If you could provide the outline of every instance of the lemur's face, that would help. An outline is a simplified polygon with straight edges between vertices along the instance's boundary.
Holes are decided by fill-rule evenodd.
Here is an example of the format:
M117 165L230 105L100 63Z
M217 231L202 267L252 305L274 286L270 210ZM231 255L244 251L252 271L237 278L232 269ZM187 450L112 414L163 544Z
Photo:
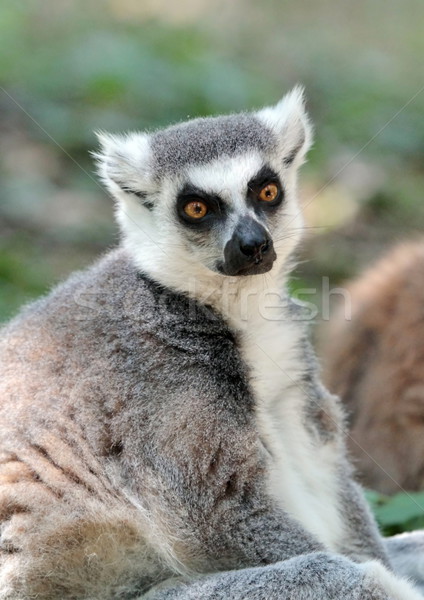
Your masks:
M271 269L276 257L273 242L273 223L278 217L284 198L284 189L278 173L258 155L251 153L234 159L216 160L205 165L188 169L185 179L175 190L175 211L180 239L184 240L190 252L197 256L200 262L211 270L227 276L244 276L265 273Z
M124 233L126 244L143 270L165 284L169 284L170 278L212 275L240 277L267 273L287 258L300 234L301 218L295 195L296 172L309 145L310 129L304 112L301 91L295 90L276 106L254 113L193 120L150 134L132 134L118 137L101 135L103 151L100 157L101 175L118 201L118 218Z

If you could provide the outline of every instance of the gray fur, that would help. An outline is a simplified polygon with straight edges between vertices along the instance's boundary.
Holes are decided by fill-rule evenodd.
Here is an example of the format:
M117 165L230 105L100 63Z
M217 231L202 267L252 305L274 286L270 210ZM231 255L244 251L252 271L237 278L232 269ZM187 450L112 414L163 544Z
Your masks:
M264 152L271 150L276 144L276 140L272 132L251 114L239 114L235 115L196 119L164 129L153 134L151 138L151 146L154 159L153 170L157 177L161 177L165 174L172 174L180 172L186 165L205 164L223 156L231 157L252 149Z
M104 457L104 470L110 457L119 460L121 471L120 485L150 513L154 514L160 504L161 512L168 520L166 527L180 542L180 553L191 557L185 561L188 568L207 570L224 566L233 568L270 562L320 548L320 544L282 513L263 492L262 481L266 461L254 433L253 401L233 336L221 319L209 309L161 288L139 275L124 252L117 250L87 272L75 275L46 299L36 303L3 333L2 361L19 366L23 380L27 369L33 383L32 421L41 438L46 428L55 428L55 418L69 417L76 425L96 456ZM15 387L11 392L15 403L13 411L8 406L2 416L2 449L12 452L17 440L24 446L32 443L33 434L15 426L23 420L26 409L26 394ZM29 338L37 332L40 350L51 340L66 351L54 356L40 357L35 372L24 348L16 354L10 343L24 327ZM52 368L59 374L61 414L51 414L59 399L44 384Z
M168 585L164 584L143 597L143 600L311 600L319 599L332 600L390 600L383 589L371 581L367 581L364 572L343 557L321 553L315 553L297 557L265 567L244 569L236 572L225 572L212 575L190 582L171 580Z
M349 584L359 589L364 574L344 558L313 553L323 550L319 542L273 503L264 491L263 480L268 458L255 434L253 401L238 352L236 340L221 318L206 307L164 289L138 274L124 250L110 253L89 271L76 275L46 298L32 305L3 331L1 349L2 363L12 375L19 369L19 380L2 375L2 395L13 401L3 403L1 439L2 452L29 455L31 449L48 461L84 493L100 504L105 498L105 491L125 509L128 497L136 498L155 537L165 535L172 546L171 554L188 569L205 573L222 569L240 569L285 561L265 570L255 569L212 576L186 587L173 588L152 598L290 598L299 586L298 598L350 598ZM76 475L72 468L65 468L42 441L51 437L72 448L74 428L84 445L86 465L99 461L100 470L94 481L89 471ZM153 551L148 563L141 561L133 586L133 594L172 573L172 567L160 550ZM12 537L7 541L14 546L23 566L13 594L0 597L24 600L32 598L30 590L36 590L24 543ZM54 512L85 511L62 483L50 482ZM48 598L87 598L68 587L64 593L64 580L39 572L44 584L50 583ZM43 549L44 519L52 520L45 506L32 506L30 534L35 536ZM94 589L93 598L134 597L117 595L115 586ZM25 383L30 378L31 429L20 426L27 419L28 399ZM363 559L382 555L368 539L368 550L361 549ZM116 480L107 476L111 460L119 465L120 477ZM35 460L31 467L37 479L46 478L42 466ZM44 385L52 373L56 373L57 387ZM123 543L119 553L130 556L132 548ZM125 519L136 521L129 508ZM24 335L27 345L16 344ZM29 500L20 501L29 511Z
M386 541L387 550L392 564L396 572L414 581L421 593L424 593L424 530L396 535Z

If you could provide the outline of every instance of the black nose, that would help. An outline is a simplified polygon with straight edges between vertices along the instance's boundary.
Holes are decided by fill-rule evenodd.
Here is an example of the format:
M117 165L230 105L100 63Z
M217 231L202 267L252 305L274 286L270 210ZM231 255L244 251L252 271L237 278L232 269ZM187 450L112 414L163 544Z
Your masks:
M270 240L264 238L258 239L240 240L240 250L246 257L251 258L257 258L261 259L262 255L266 254L270 247Z
M227 243L224 249L224 262L220 267L221 272L228 275L246 275L264 273L271 269L273 263L276 257L272 241L263 225L254 219L250 218L243 218L238 224L235 229L232 238Z

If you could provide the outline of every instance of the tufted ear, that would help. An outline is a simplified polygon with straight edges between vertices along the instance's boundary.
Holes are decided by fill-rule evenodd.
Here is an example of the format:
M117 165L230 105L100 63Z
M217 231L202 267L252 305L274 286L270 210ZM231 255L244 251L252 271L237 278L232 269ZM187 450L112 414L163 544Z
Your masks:
M150 152L149 135L142 133L132 133L124 135L113 135L102 132L96 132L101 147L98 152L92 153L96 160L99 174L102 181L115 198L123 200L130 195L138 197L141 203L148 208L152 208L152 203L149 194L153 192L152 176L150 166Z
M296 86L293 90L283 97L275 106L265 108L259 111L257 115L276 135L280 143L280 150L283 162L286 166L296 163L298 167L303 162L304 158L312 143L312 126L305 109L304 92L302 87Z

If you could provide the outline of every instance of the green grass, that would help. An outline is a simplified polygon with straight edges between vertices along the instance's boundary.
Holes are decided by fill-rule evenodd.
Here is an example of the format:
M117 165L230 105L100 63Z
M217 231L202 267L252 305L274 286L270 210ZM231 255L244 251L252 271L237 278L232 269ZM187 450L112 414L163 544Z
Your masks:
M392 535L406 531L411 531L424 528L424 492L401 492L390 497L386 496L374 491L368 490L366 493L366 497L374 514L382 532L386 535Z

